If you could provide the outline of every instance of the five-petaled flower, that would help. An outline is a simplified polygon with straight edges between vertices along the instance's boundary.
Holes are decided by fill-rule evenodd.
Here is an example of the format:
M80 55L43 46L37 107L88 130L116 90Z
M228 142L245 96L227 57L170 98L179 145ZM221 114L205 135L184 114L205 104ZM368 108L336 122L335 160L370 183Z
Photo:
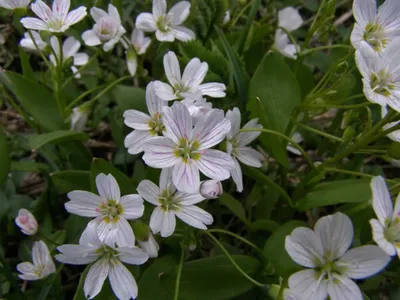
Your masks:
M172 42L176 39L182 41L194 40L195 36L194 32L185 27L181 26L189 16L190 12L190 3L187 1L182 1L177 3L167 12L167 4L166 0L153 0L152 13L143 13L139 14L136 20L136 28L145 32L155 32L158 40L162 42Z
M144 210L143 200L138 194L130 194L121 197L118 183L112 175L100 174L96 176L96 184L99 195L86 191L75 190L67 194L70 201L65 204L65 207L68 212L81 216L88 217L96 217L89 224L85 232L89 229L90 224L96 224L97 233L101 241L108 243L107 239L111 230L116 229L116 244L119 246L134 246L135 240L133 231L127 220L140 218L143 214Z
M233 160L228 154L218 150L208 149L218 144L225 138L231 127L229 120L225 118L223 111L215 109L207 113L202 120L193 127L192 118L188 110L185 105L179 102L175 102L172 107L163 107L163 123L165 127L164 137L156 137L145 143L143 147L145 152L143 159L147 165L156 168L164 168L173 167L172 171L173 183L179 191L191 193L198 192L200 183L199 169L205 175L213 179L221 181L231 177L229 172L234 166Z
M139 194L148 202L156 206L151 216L150 223L150 228L154 234L160 232L162 237L167 237L173 234L176 226L176 221L175 217L177 217L187 224L193 227L204 230L207 229L206 225L210 225L213 223L213 219L212 215L200 208L194 205L204 200L205 198L197 192L193 193L186 193L177 191L171 179L172 175L171 173L172 169L170 168L166 168L161 171L159 187L149 180L143 180L139 185L137 189Z
M64 32L69 29L69 27L77 23L83 19L87 15L86 8L87 7L81 6L76 9L69 12L71 1L69 0L53 0L52 10L41 0L36 0L36 2L31 4L31 10L40 18L26 17L21 19L21 22L25 28L37 30L41 31L60 32Z
M358 300L362 300L363 297L359 287L350 279L364 279L373 275L381 271L390 262L390 257L378 247L374 245L366 245L348 250L353 240L353 226L349 217L341 213L334 213L336 214L326 216L319 219L315 226L314 231L309 228L303 227L296 228L285 240L285 249L296 263L309 269L297 272L290 276L289 281L289 287L292 292L302 300L325 300L328 296L333 300L341 300L345 299Z

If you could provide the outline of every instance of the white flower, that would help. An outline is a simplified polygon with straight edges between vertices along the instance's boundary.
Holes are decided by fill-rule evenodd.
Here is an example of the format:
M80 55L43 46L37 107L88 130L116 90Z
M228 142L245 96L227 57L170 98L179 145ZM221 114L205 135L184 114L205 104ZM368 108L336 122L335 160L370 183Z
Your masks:
M126 52L126 57L127 67L129 72L132 77L135 76L137 69L138 64L137 61L137 53L132 49L128 49Z
M147 37L145 37L144 32L135 28L132 32L130 42L131 40L131 43L134 47L138 55L142 55L144 54L151 43L151 38Z
M71 130L78 131L83 131L85 128L89 115L89 110L86 108L82 106L78 107L74 107L72 112L71 119Z
M137 241L140 247L141 248L146 252L148 253L149 257L150 258L154 258L158 256L159 246L153 235L149 232L148 239L146 240L141 240L137 239Z
M55 270L55 265L49 252L47 245L42 241L37 241L39 242L34 242L32 250L32 258L33 264L30 262L24 262L17 265L17 269L21 274L18 275L20 279L27 280L38 280L46 277L52 273L55 273L56 269Z
M358 50L363 42L366 42L374 51L381 52L389 45L391 41L400 36L400 1L396 0L387 0L377 9L376 1L372 0L354 0L353 5L353 13L356 21L350 39L353 46Z
M119 42L122 36L126 31L122 25L120 16L118 11L116 7L109 3L108 8L108 13L105 11L96 7L91 8L90 13L96 23L93 27L93 29L85 31L82 35L82 38L87 46L96 46L104 43L103 50L107 52L113 49L115 45Z
M158 81L155 82L155 91L160 98L167 101L177 99L182 99L188 97L193 98L197 98L200 94L204 96L206 95L215 98L225 97L225 85L220 83L207 83L201 84L206 76L208 69L208 65L206 62L202 62L197 58L192 59L185 68L185 69L181 78L181 74L179 62L174 52L169 51L164 57L163 62L166 75L170 84L165 83Z
M223 189L222 185L220 181L212 180L205 180L207 181L203 181L200 185L200 194L206 199L216 199L222 195L223 193Z
M38 224L35 218L28 210L24 209L20 209L18 212L18 215L15 220L16 225L20 228L23 233L27 235L33 235L37 232L38 228Z
M126 195L121 197L118 183L112 175L99 174L96 178L96 184L99 196L90 192L77 190L70 192L67 196L71 200L64 205L68 212L85 217L96 217L88 224L97 224L97 232L101 241L109 242L105 240L112 229L118 229L115 243L119 246L133 246L135 242L135 237L132 228L127 220L140 218L143 214L144 210L143 200L139 195L135 194ZM90 230L88 226L85 231Z
M303 141L303 137L302 136L299 132L295 132L291 137L291 140L298 144L302 142ZM290 143L287 146L286 150L296 155L301 155L301 152L295 147Z
M400 130L396 130L388 134L387 137L396 142L400 142ZM392 122L384 125L382 129L387 130L399 124L399 122ZM387 108L386 106L382 106L381 109L381 117L383 118L386 116L387 112Z
M212 104L211 102L207 102L205 98L202 97L201 93L198 93L198 95L192 95L195 97L188 97L181 101L188 109L191 116L193 120L193 125L196 125L198 121L199 121L204 118L204 117L212 108Z
M230 10L227 10L224 16L224 18L222 24L225 25L230 22L231 18Z
M21 22L25 28L37 30L41 31L60 32L65 32L71 26L82 20L87 14L86 7L81 6L76 9L69 12L70 4L70 0L53 0L52 10L41 0L36 0L36 2L30 5L32 10L39 18L27 17L21 19Z
M261 133L260 131L244 132L240 132L241 117L240 110L236 107L231 111L230 109L226 114L226 118L230 120L231 124L231 129L227 137L227 152L232 156L235 166L231 171L231 175L237 187L238 192L243 192L243 179L242 172L239 161L246 165L258 168L262 167L263 156L258 151L246 146L255 140ZM258 124L258 119L256 118L249 121L243 128L262 128L262 125Z
M176 39L184 42L195 39L195 35L194 32L185 27L181 26L189 16L190 12L190 3L187 1L182 1L177 3L170 9L168 13L166 12L167 6L166 0L153 0L152 13L143 13L139 14L136 20L136 28L145 32L156 32L156 38L162 42L172 42Z
M198 192L200 183L200 178L199 171L210 178L221 181L230 177L229 171L234 167L233 162L229 154L217 150L209 149L222 141L231 128L229 120L225 119L222 110L213 110L207 113L203 119L196 124L194 129L192 125L192 119L185 105L177 101L170 107L163 107L163 123L165 127L164 137L157 137L152 139L145 143L143 147L145 152L143 159L147 165L156 168L164 168L173 167L172 171L174 184L179 191L191 193Z
M400 204L399 197L397 197L394 209L390 195L384 180L381 176L378 176L373 178L371 182L372 198L372 202L373 208L379 220L371 219L370 222L372 229L373 238L380 248L388 254L388 255L393 256L397 254L400 258Z
M207 229L206 225L211 225L213 222L213 218L209 213L194 205L206 199L197 192L193 193L185 193L177 191L171 179L172 175L172 168L166 168L161 171L159 187L149 180L144 180L138 185L137 192L147 201L156 206L151 216L150 223L150 228L154 234L160 232L162 237L167 237L173 234L176 226L176 221L175 217L177 217L187 224L196 228L205 230Z
M297 59L297 54L301 49L293 44L291 44L287 33L283 30L281 28L285 29L288 33L298 29L303 23L303 21L297 9L292 7L286 7L278 12L278 28L275 34L275 48L283 55L293 59Z
M48 44L44 41L43 40L38 32L36 31L31 30L32 38L33 36L34 42L31 38L31 37L28 32L24 33L24 37L25 38L21 39L20 44L23 48L33 51L38 51L38 50L35 45L35 42L40 51L42 51L46 48Z
M289 279L289 287L291 291L302 300L324 300L329 296L331 300L362 300L363 296L358 286L350 279L364 279L381 271L390 262L390 257L378 247L373 245L368 245L348 250L353 240L353 226L349 217L341 213L335 213L335 214L323 217L319 219L315 226L314 231L305 227L299 227L293 230L292 234L287 236L285 242L285 249L296 263L309 269L300 271L291 275Z
M70 244L62 245L57 248L61 253L55 256L57 260L63 263L77 265L82 265L94 263L90 268L86 276L84 284L84 289L85 297L92 300L101 290L105 280L108 277L112 289L117 298L123 300L136 299L138 292L136 281L128 269L122 264L125 263L135 265L140 265L145 263L148 259L148 254L140 248L134 247L116 247L111 244L103 244L96 234L96 229L91 224L90 227L81 237L79 241L79 245L72 245Z
M78 40L71 36L66 39L63 44L61 49L58 39L54 35L50 39L50 43L53 50L52 54L49 57L50 61L56 66L61 58L62 56L62 63L65 63L69 58L73 58L71 69L76 78L79 79L81 75L76 67L77 66L83 66L88 62L89 58L88 54L82 52L78 52L81 46L81 44Z
M0 0L0 7L4 7L3 8L12 10L22 8L26 8L30 2L32 0Z
M356 62L359 70L363 78L363 91L367 99L371 102L384 106L388 105L397 111L400 111L400 74L397 67L400 62L400 53L398 50L400 47L400 38L391 42L381 56L364 42L361 43L360 47L356 52Z
M150 82L146 88L146 103L150 116L144 113L136 110L126 110L123 115L125 124L129 127L134 129L125 139L124 143L130 154L137 154L143 151L143 144L147 141L162 134L165 129L162 120L162 109L167 103L159 98L154 91L154 83Z

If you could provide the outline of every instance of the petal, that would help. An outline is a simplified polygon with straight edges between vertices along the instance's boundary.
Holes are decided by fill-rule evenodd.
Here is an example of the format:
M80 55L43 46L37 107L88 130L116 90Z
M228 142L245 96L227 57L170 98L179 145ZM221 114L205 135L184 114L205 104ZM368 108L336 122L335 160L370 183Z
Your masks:
M62 49L63 53L63 59L65 60L70 57L73 57L78 51L81 46L81 44L78 40L71 36L72 37L69 37L64 41Z
M177 3L169 10L168 15L170 18L172 24L175 25L179 25L183 23L188 17L190 13L190 8L191 4L187 1L181 1Z
M154 84L154 88L156 95L160 98L165 101L168 101L173 100L178 98L175 94L174 90L173 89L170 85L159 81L155 81Z
M278 12L278 26L281 27L285 29L289 32L293 31L299 28L303 23L303 21L299 13L298 9L297 9L293 7L286 7Z
M182 139L190 139L192 131L192 119L188 110L185 105L179 102L174 102L171 108L167 106L163 107L163 123L165 127L166 131L165 130L164 135L168 137L174 141L178 145L180 144Z
M154 118L155 114L163 112L162 111L162 107L167 105L167 102L166 102L156 95L154 82L151 82L147 85L146 90L146 104L149 112L152 117Z
M22 262L24 263L19 263L16 268L21 273L27 274L28 273L33 274L35 271L35 267L32 263L28 262Z
M160 192L167 190L169 190L172 195L176 190L172 182L172 175L173 167L169 167L171 168L165 168L161 170L161 172L159 182Z
M204 225L210 225L213 223L213 219L212 215L200 208L196 206L190 205L192 206L181 206L179 210L175 211L175 215L179 218L184 222L189 225L196 228L205 230L208 228Z
M160 190L158 186L152 182L148 180L142 180L139 184L137 188L137 190L141 197L147 201L154 205L159 205L158 198L160 194Z
M176 221L175 216L173 212L166 212L162 214L164 215L163 216L160 233L163 238L164 236L164 238L172 235L175 230L176 225Z
M139 265L143 264L147 261L149 257L147 253L143 250L137 247L119 247L117 251L119 252L118 258L123 262L128 264L135 265Z
M371 72L375 72L376 73L380 71L379 69L380 69L381 60L379 56L367 43L363 42L360 44L360 48L356 51L355 56L356 63L359 70L363 77L369 79Z
M52 11L54 16L59 19L64 20L64 19L67 15L70 8L70 0L54 0L52 6Z
M202 63L198 58L193 58L188 64L185 69L183 74L182 81L183 84L186 88L194 90L198 88L198 87L203 81L208 71L208 64L205 62Z
M145 130L135 130L126 136L126 137L124 141L124 146L128 149L128 153L133 154L137 154L143 151L143 145L154 137L155 136L151 135L149 131Z
M48 262L52 260L47 245L42 241L37 241L39 242L34 242L32 249L32 256L33 264L36 266L45 266Z
M107 42L103 45L103 50L106 52L110 51L114 48L115 44L120 40L118 38L118 40L114 38L115 39L112 39Z
M288 253L295 262L300 265L305 267L314 268L320 265L325 261L323 257L324 251L322 243L319 236L312 230L308 228L304 227L298 227L292 231L291 235L287 236L285 240L285 248Z
M225 89L226 91L226 87L225 84L212 82L211 83L207 83L199 85L199 87L198 87L202 94L203 95L209 96L215 98L221 98L226 96Z
M157 206L153 211L150 218L149 226L154 234L155 234L161 231L165 212L160 208L162 207Z
M193 160L189 159L188 161L184 161L180 158L173 169L172 174L172 179L174 184L178 190L183 192L192 193L197 192L199 189L200 181L200 177L199 170L196 164Z
M224 118L224 114L222 110L214 109L206 114L203 119L198 122L193 130L193 139L199 142L200 145L199 150L207 149L212 147L220 143L227 135L231 129L231 125L228 119Z
M369 277L378 273L391 261L391 257L388 255L381 249L377 246L373 245L366 245L360 247L354 248L345 253L338 261L339 266L343 263L346 269L345 274L349 277L355 279L363 279Z
M261 131L251 131L247 132L239 132L236 139L239 147L245 146L249 144L255 140L261 133ZM251 120L243 126L243 129L248 128L262 128L262 124L258 124L258 118L256 118Z
M64 24L69 27L79 22L83 19L84 19L87 14L86 7L85 7L82 6L69 12L65 20L64 19Z
M356 21L363 27L364 27L369 23L375 21L375 18L377 14L376 0L354 0L353 5L353 14Z
M158 17L166 15L166 11L167 5L166 0L153 0L152 7L152 12L155 18L158 19Z
M83 31L82 38L84 42L87 46L93 46L100 45L101 43L100 39L99 39L94 30L88 30L84 32Z
M52 19L53 13L49 7L41 0L38 0L33 3L30 6L33 12L41 19L47 23L48 22Z
M372 205L375 212L381 224L386 225L390 222L393 214L393 207L391 198L387 187L384 179L381 176L377 176L372 179L371 183L372 199Z
M89 246L75 245L70 245L62 245L56 248L62 253L55 256L56 260L60 262L65 264L80 265L90 264L98 259L99 255L94 252L98 249Z
M234 158L233 159L235 167L230 171L230 173L236 185L236 188L237 192L242 192L243 190L243 177L241 167L238 161Z
M174 199L178 199L179 203L184 206L193 205L202 201L206 199L199 193L190 193L192 194L187 193L183 193L178 191L178 192L175 193L174 198Z
M22 18L20 21L24 27L28 29L41 30L47 30L47 24L43 21L37 18L29 17L24 17L26 18Z
M235 152L236 156L239 160L241 162L246 165L254 167L259 168L262 166L262 161L264 160L264 156L256 150L249 147L243 147L241 148L235 148Z
M389 31L395 31L397 36L398 36L398 32L400 24L400 4L398 1L394 0L387 0L380 6L378 11L378 15L377 17L383 26L387 27L388 32ZM376 5L375 8L376 10Z
M148 141L143 146L145 153L143 156L143 159L148 166L156 168L165 168L170 167L176 164L180 160L174 153L176 145L170 138L164 137L155 137Z
M371 219L370 222L372 228L372 232L373 240L377 243L379 247L389 255L392 256L396 255L396 247L390 242L386 239L385 233L385 229L386 229L379 221L375 219Z
M232 138L238 133L239 133L241 122L241 117L240 110L236 107L232 109L234 110L228 110L226 114L226 117L231 123L230 138Z
M114 293L118 299L136 299L138 292L137 284L134 278L127 268L117 260L110 266L109 273L109 279L112 289Z
M117 24L121 24L121 20L118 10L114 5L110 4L108 6L108 13L112 19L116 21L117 22L119 23Z
M361 300L364 298L363 297L359 288L356 283L355 283L350 279L348 277L342 276L335 276L333 280L328 285L328 293L330 297L331 300Z
M102 173L96 176L96 185L100 196L105 199L110 200L114 200L118 202L120 199L120 189L118 184L115 178L110 174L106 175Z
M127 126L137 130L150 130L149 123L151 121L151 117L148 115L142 112L135 110L132 109L125 111L123 115L124 119L124 122Z
M87 53L79 52L81 53L76 53L73 57L73 64L76 66L82 66L87 64L89 60L89 57Z
M398 195L395 202L395 206L393 212L392 220L396 220L395 219L400 217L400 194L398 194Z
M155 20L152 14L148 13L142 13L137 16L135 25L137 29L146 32L155 32L157 29Z
M90 11L90 13L95 22L98 22L102 17L106 17L108 16L107 12L102 9L96 7L92 7Z
M144 211L144 206L142 197L136 194L129 194L131 195L126 195L122 197L121 196L120 203L123 208L123 214L125 218L129 220L132 219L137 219L141 217L143 215Z
M304 270L295 273L289 277L288 283L291 291L296 295L301 295L301 299L323 300L327 298L328 292L328 288L326 282L322 281L318 281L320 274L314 270Z
M201 154L200 159L196 161L199 169L203 174L210 178L220 181L222 181L230 177L230 172L234 167L234 163L231 156L224 152L217 150L212 150L208 149L202 151Z
M181 26L174 26L172 29L172 36L178 40L184 42L190 41L195 39L195 33L191 30L185 27Z
M156 32L156 36L157 40L161 41L162 42L173 42L175 39L174 35L172 30L166 31L166 32L158 30Z
M93 299L101 290L105 280L108 275L110 265L106 259L101 259L95 263L90 269L86 276L84 284L84 292L86 297L90 299Z
M81 216L88 217L95 217L99 215L98 209L102 201L102 198L90 192L84 191L80 191L76 190L78 191L73 191L67 194L67 196L70 200L69 202L65 203L65 207L68 212Z
M163 59L164 69L169 82L172 86L181 85L181 74L179 62L174 52L170 51L166 54L165 54Z
M353 240L353 234L354 232L352 223L349 217L339 212L334 214L323 217L318 220L315 226L314 230L320 238L322 242L324 249L324 253L329 253L329 257L325 257L325 258L333 261L342 256L347 250L350 246Z

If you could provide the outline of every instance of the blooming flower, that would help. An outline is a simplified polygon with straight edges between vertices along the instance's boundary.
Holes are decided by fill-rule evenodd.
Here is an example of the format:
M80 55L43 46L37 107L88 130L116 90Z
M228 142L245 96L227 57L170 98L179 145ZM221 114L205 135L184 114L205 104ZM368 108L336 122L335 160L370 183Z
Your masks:
M164 125L162 119L162 109L167 103L159 98L154 91L154 85L151 81L146 88L146 103L150 116L144 113L136 110L126 110L123 115L125 124L134 129L125 139L125 146L130 154L137 154L143 151L143 144L151 139L160 135L165 131Z
M359 70L363 78L363 91L367 99L371 102L384 106L388 105L397 111L400 111L400 74L397 69L397 64L400 60L400 53L398 50L400 47L400 38L390 43L384 52L380 55L372 50L365 42L361 43L360 47L356 52L356 62Z
M193 129L192 119L186 106L179 102L175 102L172 107L163 107L163 123L166 129L164 133L164 137L156 137L146 142L143 147L145 153L143 159L147 165L156 168L162 168L173 167L172 171L173 183L179 191L193 193L198 191L200 183L199 170L208 177L221 181L230 177L229 171L233 168L233 161L229 155L221 151L209 149L221 142L229 131L231 126L229 120L224 118L223 111L219 110L213 110L207 113L202 120L197 123Z
M140 265L144 263L148 260L148 254L140 248L134 247L117 247L111 244L103 244L97 236L94 224L90 224L88 229L81 237L79 241L79 245L72 245L70 244L62 245L57 248L61 253L55 256L57 260L63 263L77 265L82 265L94 263L90 268L86 276L84 284L84 289L85 297L92 300L101 290L105 280L108 276L112 290L119 299L136 299L138 292L136 281L132 275L123 263L135 265Z
M246 165L258 168L262 167L263 156L258 151L246 146L255 140L260 135L261 131L245 132L240 132L241 117L239 108L235 108L232 110L228 110L225 117L231 121L231 129L227 136L227 152L232 156L235 166L231 171L231 175L237 187L238 192L243 192L243 179L242 172L239 161ZM257 125L258 119L256 118L249 121L243 128L262 128L262 125L258 124Z
M377 9L376 1L372 0L367 1L363 0L354 0L353 5L353 13L356 21L350 39L354 48L359 49L363 41L366 42L374 51L381 52L389 45L391 41L400 36L400 2L396 0L387 0Z
M25 38L21 39L20 44L23 48L33 51L38 51L38 49L41 51L45 50L45 49L48 45L41 37L37 31L35 31L31 30L31 33L34 40L31 39L31 37L28 32L24 33L24 37ZM36 49L35 42L37 46L37 48Z
M225 85L220 83L207 83L201 84L206 76L208 69L208 64L205 62L201 62L198 58L194 58L189 62L184 71L182 77L178 60L174 52L169 51L164 57L163 62L166 75L170 84L165 83L158 81L155 82L155 91L160 98L167 101L177 99L182 99L188 97L193 97L197 98L199 94L216 98L225 97Z
M18 212L18 215L15 220L16 225L20 228L23 233L27 235L35 235L38 229L38 224L35 218L28 210L24 209L20 209Z
M378 247L373 245L368 245L355 248L348 250L353 240L353 226L349 217L341 213L335 213L335 214L323 217L319 219L315 226L314 231L305 227L298 227L285 239L285 249L296 263L310 269L300 271L291 275L289 279L289 287L292 293L302 299L325 300L329 294L330 299L335 300L351 299L352 300L362 300L363 296L359 288L351 279L363 279L375 274L384 268L390 262L390 257Z
M82 34L82 38L87 46L96 46L104 43L103 50L107 52L113 49L115 45L119 42L122 36L126 31L122 25L120 16L118 11L116 7L109 3L108 8L108 13L103 10L96 7L91 7L90 13L96 23L91 30L87 30Z
M156 206L151 216L150 223L150 228L154 234L160 232L162 237L167 237L173 234L176 225L176 221L175 217L177 217L187 224L196 228L205 230L207 229L206 225L211 225L213 222L213 218L209 213L194 205L206 199L197 192L193 193L185 193L177 191L171 179L172 175L172 168L166 168L161 171L159 187L149 180L144 180L138 184L137 192L148 202Z
M32 0L0 0L0 7L4 7L3 8L12 10L22 8L26 8L30 2Z
M296 132L291 136L291 140L298 144L302 142L303 140L303 138L301 134L297 132ZM288 151L296 155L301 155L301 152L295 147L290 143L289 143L286 148L287 150Z
M150 258L154 258L158 256L159 246L153 235L149 232L147 240L139 240L139 238L138 237L137 241L140 247L141 248L146 252L148 253L149 257Z
M200 194L206 199L216 199L222 195L223 193L223 188L221 182L214 180L205 180L207 181L203 181L200 185Z
M115 243L119 246L133 246L135 242L135 238L132 229L127 220L136 219L142 216L144 211L143 200L139 195L135 194L126 195L121 197L118 183L112 175L99 174L96 178L96 184L99 195L94 194L90 192L77 190L70 192L67 196L71 200L64 205L68 212L81 216L88 217L96 217L89 224L93 223L97 225L97 232L101 241L105 241L110 231L114 229L118 229ZM88 226L85 231L90 230Z
M396 142L400 142L400 130L396 130L388 134L387 137ZM382 129L387 130L398 124L400 122L392 122L384 125ZM381 116L383 119L386 115L387 113L387 108L386 106L382 106L381 109Z
M290 43L289 37L286 32L291 32L299 28L303 23L303 21L300 15L298 10L292 7L286 7L278 12L278 27L280 27L276 30L275 37L275 48L283 55L293 59L297 59L297 53L300 49L294 45Z
M135 28L132 32L130 41L132 45L133 45L138 55L140 55L144 54L151 43L151 38L147 37L145 37L144 32Z
M80 42L72 36L67 38L64 42L61 49L58 39L56 37L52 36L50 40L50 43L54 53L49 56L50 61L56 66L60 63L60 59L62 58L62 63L65 63L69 58L73 58L71 69L77 79L81 78L81 75L76 67L85 65L88 62L89 58L88 54L82 52L78 52L81 46Z
M72 112L71 119L71 130L78 131L83 131L85 127L88 120L89 114L89 109L82 106L79 107L75 107Z
M371 219L370 222L372 229L373 238L380 248L388 254L388 255L393 256L397 254L400 258L400 205L399 196L396 200L395 208L393 208L391 197L384 180L381 176L378 176L373 178L371 182L372 198L372 202L373 208L378 219Z
M69 12L70 4L70 0L53 0L52 10L41 0L36 0L36 2L30 5L32 10L39 18L27 17L21 19L21 22L25 28L43 31L58 32L65 32L71 26L77 23L83 19L87 15L86 8L87 7L81 6L76 9Z
M152 13L143 13L139 14L136 20L136 28L145 32L156 32L156 38L162 42L172 42L176 39L182 41L194 40L195 36L194 32L185 27L181 26L189 16L190 12L190 3L187 1L182 1L177 3L170 9L168 13L166 12L167 6L166 0L153 0Z
M34 242L32 250L32 256L33 264L30 262L24 262L17 265L17 269L21 274L18 275L20 279L27 280L38 280L46 277L52 273L55 273L56 269L55 270L55 265L49 252L47 245L42 241L37 241L39 242Z

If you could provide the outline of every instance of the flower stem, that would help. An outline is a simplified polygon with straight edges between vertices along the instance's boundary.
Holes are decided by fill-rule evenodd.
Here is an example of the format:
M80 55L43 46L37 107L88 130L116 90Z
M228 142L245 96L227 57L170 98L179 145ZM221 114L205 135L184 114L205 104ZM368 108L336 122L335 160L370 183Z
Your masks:
M375 177L374 175L358 172L346 170L334 168L325 168L324 170L328 172L332 172L344 174L350 175L358 177L372 178ZM389 179L386 179L387 182L396 184L399 183L398 181Z
M172 299L177 300L178 300L179 297L180 281L184 260L186 249L182 244L182 246L180 262L178 267L176 280L175 285L175 289L174 298Z
M359 104L343 105L333 103L321 104L305 104L300 106L301 109L304 109L303 108L307 110L310 109L328 109L332 108L343 109L352 109L361 108L367 106L372 105L375 103L368 102L364 102Z
M83 99L88 95L94 92L107 86L107 84L102 84L104 85L97 86L83 93L71 102L66 109L66 112L68 112Z
M313 48L305 50L301 52L300 51L300 56L304 56L314 52L324 50L336 48L341 48L352 49L354 48L348 45L340 44L336 44L334 45L330 45Z
M294 120L293 121L297 126L314 133L316 134L332 140L336 142L344 142L344 140L342 138L335 136L329 134L316 129L309 126L301 123Z

